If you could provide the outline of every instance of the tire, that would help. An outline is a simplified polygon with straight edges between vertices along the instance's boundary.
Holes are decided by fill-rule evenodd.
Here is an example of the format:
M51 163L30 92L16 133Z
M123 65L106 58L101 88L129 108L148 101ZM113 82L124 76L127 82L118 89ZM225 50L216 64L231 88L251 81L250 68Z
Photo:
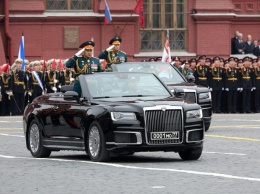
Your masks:
M104 134L102 128L98 122L94 121L90 126L88 131L87 142L87 152L90 157L91 160L95 162L105 162L110 160L110 157L109 152L106 148L106 144Z
M33 157L38 158L45 158L50 156L51 152L52 151L48 149L43 146L43 142L41 126L37 120L35 119L31 122L28 133L28 137L29 149Z
M203 147L198 147L200 148L192 148L182 151L179 152L179 156L184 160L195 160L199 159L202 153Z

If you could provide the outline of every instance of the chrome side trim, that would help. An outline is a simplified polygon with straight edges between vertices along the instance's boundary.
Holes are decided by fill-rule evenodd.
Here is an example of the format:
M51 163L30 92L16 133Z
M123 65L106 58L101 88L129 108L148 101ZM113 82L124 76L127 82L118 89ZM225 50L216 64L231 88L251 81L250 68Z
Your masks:
M66 149L81 150L83 150L84 152L85 148L86 147L79 147L71 146L67 146L53 145L44 145L44 147L51 148Z
M42 141L47 142L52 142L65 143L72 143L81 144L84 142L82 141L69 141L65 140L51 139L45 139Z

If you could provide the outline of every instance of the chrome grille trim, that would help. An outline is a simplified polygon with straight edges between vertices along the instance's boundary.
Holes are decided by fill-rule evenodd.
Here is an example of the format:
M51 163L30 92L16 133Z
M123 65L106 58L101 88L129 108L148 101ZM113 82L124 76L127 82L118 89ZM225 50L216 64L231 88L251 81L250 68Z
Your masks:
M147 107L143 109L144 111L145 132L146 144L153 145L178 144L179 144L183 142L184 138L183 125L184 127L183 114L182 106L157 105L159 106L151 107ZM163 140L150 140L150 132L166 132L168 131L179 131L179 137L181 137L177 140L175 139ZM163 131L157 128L161 128L164 127ZM177 128L177 130L172 130L172 128Z

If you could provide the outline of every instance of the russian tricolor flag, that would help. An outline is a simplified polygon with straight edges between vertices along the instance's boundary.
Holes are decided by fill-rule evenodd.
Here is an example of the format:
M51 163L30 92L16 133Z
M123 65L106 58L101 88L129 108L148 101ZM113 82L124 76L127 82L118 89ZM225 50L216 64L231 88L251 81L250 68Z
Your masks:
M24 45L24 36L22 32L22 36L20 42L18 54L18 58L22 59L22 63L21 70L25 71L25 60Z
M106 1L106 0L105 1L105 14L104 23L107 24L111 22L112 20L112 19L108 5Z

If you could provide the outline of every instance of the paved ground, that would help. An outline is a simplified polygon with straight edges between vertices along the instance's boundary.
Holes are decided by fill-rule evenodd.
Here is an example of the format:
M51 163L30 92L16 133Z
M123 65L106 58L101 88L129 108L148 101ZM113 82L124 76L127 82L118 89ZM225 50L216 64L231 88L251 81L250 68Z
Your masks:
M212 126L206 134L203 156L197 161L182 161L177 153L165 153L161 152L151 153L138 153L132 156L118 158L114 158L110 163L93 163L84 152L79 152L65 151L52 153L51 157L46 159L34 159L26 148L22 128L22 117L0 117L0 194L13 193L60 193L64 194L79 193L110 193L114 194L119 193L185 193L243 193L252 194L260 193L260 118L260 114L215 114L213 117Z

